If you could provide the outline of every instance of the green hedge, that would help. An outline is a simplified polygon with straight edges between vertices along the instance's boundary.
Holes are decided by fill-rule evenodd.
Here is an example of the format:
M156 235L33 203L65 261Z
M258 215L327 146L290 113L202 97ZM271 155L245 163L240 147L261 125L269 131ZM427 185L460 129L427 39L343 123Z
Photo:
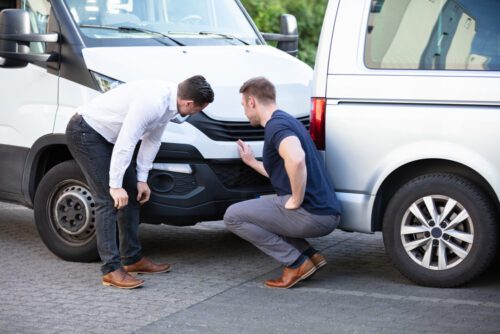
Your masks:
M299 58L314 67L314 64L317 46L327 2L327 0L240 0L252 17L261 32L279 32L280 26L280 16L285 13L292 14L297 18L299 29Z

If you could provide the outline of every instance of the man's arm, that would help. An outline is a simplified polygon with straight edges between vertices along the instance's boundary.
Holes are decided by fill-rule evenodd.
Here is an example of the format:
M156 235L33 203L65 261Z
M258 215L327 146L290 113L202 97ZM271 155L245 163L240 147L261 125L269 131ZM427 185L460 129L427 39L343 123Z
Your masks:
M142 182L146 182L148 177L149 172L152 168L153 162L158 152L161 145L161 139L166 127L166 123L165 125L158 127L151 131L144 134L138 154L137 159L137 177L138 181Z
M262 175L266 177L269 177L264 167L262 162L255 159L255 157L251 148L248 144L241 140L238 140L237 142L239 153L244 163L255 170Z
M109 186L112 188L121 188L125 172L131 161L134 150L138 142L144 134L145 130L150 122L155 116L156 110L156 106L152 105L144 98L138 97L130 106L119 133L113 149L110 166L110 180Z
M305 193L307 178L307 169L305 161L305 154L303 150L299 139L295 136L288 136L281 141L279 145L279 153L284 162L286 171L288 175L290 182L292 194L285 206L286 209L296 209L300 207L303 201Z
M130 164L134 150L138 142L143 135L146 128L152 118L154 118L157 112L157 106L151 104L151 102L143 96L139 96L132 102L130 106L119 133L113 149L110 166L109 177L110 194L115 202L115 208L120 209L127 205L128 201L128 195L122 187L123 178L126 170Z
M153 162L158 152L161 145L161 139L166 127L166 125L158 127L152 131L147 133L143 136L137 159L137 165L138 195L137 200L142 204L148 201L151 193L149 186L147 184L147 180L149 172L152 168Z

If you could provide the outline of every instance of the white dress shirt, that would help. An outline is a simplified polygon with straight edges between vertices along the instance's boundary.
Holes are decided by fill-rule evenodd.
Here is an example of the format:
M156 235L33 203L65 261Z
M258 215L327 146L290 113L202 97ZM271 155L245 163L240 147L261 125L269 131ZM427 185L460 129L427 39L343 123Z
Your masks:
M146 182L154 160L161 144L161 138L169 120L177 115L177 85L163 81L145 80L125 83L93 99L87 104L78 109L78 113L82 115L85 121L108 141L114 145L109 174L109 187L114 188L121 188L125 172L131 161L136 146L139 140L142 140L137 159L137 181Z

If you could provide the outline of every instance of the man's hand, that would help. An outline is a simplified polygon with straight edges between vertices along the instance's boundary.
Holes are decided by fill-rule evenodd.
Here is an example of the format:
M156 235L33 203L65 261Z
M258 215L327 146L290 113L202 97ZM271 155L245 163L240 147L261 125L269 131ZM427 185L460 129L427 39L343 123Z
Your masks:
M145 182L140 182L140 180L137 184L137 188L138 192L137 201L141 204L143 204L149 201L150 197L151 191L147 183Z
M250 145L241 140L237 140L237 146L240 156L245 164L252 168L262 175L266 177L269 177L264 167L262 162L257 160L255 157Z
M285 208L289 210L293 210L297 209L301 206L302 202L302 201L296 199L292 196L290 196L290 197L285 204Z
M248 144L241 140L237 140L238 149L239 153L244 163L250 166L254 165L257 161L251 148Z
M118 210L124 208L128 203L128 195L124 188L110 188L110 194L114 201L114 205Z

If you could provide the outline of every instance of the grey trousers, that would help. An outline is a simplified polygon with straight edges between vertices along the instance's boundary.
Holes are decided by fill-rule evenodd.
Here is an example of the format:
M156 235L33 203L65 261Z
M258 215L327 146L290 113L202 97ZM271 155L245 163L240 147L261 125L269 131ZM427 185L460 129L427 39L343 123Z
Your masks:
M285 204L290 196L281 196L265 197L245 201L231 205L227 210L224 217L224 221L228 229L240 237L250 242L262 251L285 265L290 265L298 259L304 251L312 246L304 238L324 236L332 232L338 225L340 221L340 216L329 215L325 216L311 214L302 207L296 210L285 209Z

